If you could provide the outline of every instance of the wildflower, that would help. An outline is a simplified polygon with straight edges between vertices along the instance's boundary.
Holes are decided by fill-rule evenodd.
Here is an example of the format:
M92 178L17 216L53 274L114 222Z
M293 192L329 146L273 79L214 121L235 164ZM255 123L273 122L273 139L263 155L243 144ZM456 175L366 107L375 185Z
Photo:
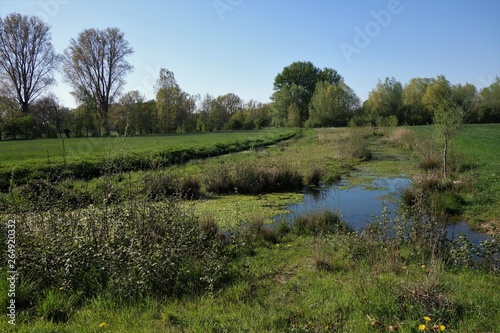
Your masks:
M420 331L424 331L426 328L426 326L422 324L421 323L418 327L419 332Z
M103 328L106 327L107 324L104 322L103 322L99 324L99 328Z
M279 247L280 246L279 242L277 245L276 243L276 247Z
M427 322L431 321L431 318L427 316L424 316L423 319Z
M439 327L439 331L445 331L446 328L445 325L440 325Z
M61 286L59 289L59 291L64 291L64 286Z
M422 269L425 269L426 267L425 263L424 265L423 263L421 266Z

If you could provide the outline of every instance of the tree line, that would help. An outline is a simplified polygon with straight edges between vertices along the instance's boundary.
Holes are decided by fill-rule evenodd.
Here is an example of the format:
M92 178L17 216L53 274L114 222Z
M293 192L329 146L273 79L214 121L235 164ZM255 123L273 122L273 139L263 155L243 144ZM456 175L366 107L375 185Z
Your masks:
M432 123L434 109L444 100L459 106L467 122L500 122L500 78L480 91L472 84L451 84L443 75L436 78L414 78L404 86L394 78L379 81L363 104L337 71L331 68L321 69L306 61L299 61L287 66L275 77L274 88L270 103L262 103L252 100L245 102L237 94L230 93L216 97L209 95L192 95L182 90L176 82L174 73L165 68L161 69L154 88L155 98L149 101L138 91L123 92L127 75L134 70L126 58L135 52L118 28L86 29L70 40L69 45L62 54L57 54L51 42L50 27L38 17L14 13L0 19L0 138L28 138L66 136L91 136L110 135L112 131L120 135L249 129L273 126L306 127L322 127L356 125L415 125ZM66 108L49 89L55 83L54 74L60 70L65 82L69 84L78 106L73 109Z

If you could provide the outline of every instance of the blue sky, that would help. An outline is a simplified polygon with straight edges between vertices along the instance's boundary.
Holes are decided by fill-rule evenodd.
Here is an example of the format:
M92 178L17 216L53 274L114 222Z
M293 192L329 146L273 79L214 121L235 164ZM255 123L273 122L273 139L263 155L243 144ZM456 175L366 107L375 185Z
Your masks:
M51 26L53 43L57 51L62 53L71 39L87 28L119 27L135 52L128 60L134 67L134 72L128 76L124 91L138 90L149 99L153 97L153 87L161 67L173 71L181 88L191 94L210 94L216 96L231 92L247 101L251 99L267 102L272 94L274 78L286 66L295 61L311 61L318 67L329 67L338 71L363 101L379 80L393 76L404 84L414 77L435 77L442 74L452 83L472 83L479 88L491 84L496 76L500 76L500 0L308 0L102 0L0 0L0 15L4 17L13 12L30 15L37 14ZM52 89L68 107L76 103L69 94L70 89L58 75L59 84Z

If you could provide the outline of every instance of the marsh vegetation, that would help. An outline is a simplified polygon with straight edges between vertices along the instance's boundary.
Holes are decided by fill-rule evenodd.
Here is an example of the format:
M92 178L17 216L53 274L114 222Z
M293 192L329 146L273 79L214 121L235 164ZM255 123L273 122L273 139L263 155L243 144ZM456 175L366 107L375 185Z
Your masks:
M289 130L276 130L271 141L220 156L156 164L152 169L116 168L120 155L101 156L103 169L87 180L65 175L67 164L51 165L52 171L19 182L10 175L8 188L0 197L2 220L16 219L18 248L16 306L19 332L97 332L101 331L174 332L190 331L217 332L354 332L388 331L415 332L421 324L435 330L445 325L446 331L497 331L500 305L499 248L494 219L496 213L498 188L491 186L483 192L500 164L482 157L495 155L488 140L481 141L482 136L498 136L498 125L481 125L474 128L467 126L457 139L448 160L448 177L444 178L439 157L440 145L433 141L430 128L355 128L304 130L286 140ZM334 208L300 213L290 222L276 222L272 217L285 212L287 204L300 202L306 189L336 182L342 177L346 185L367 184L380 177L404 176L412 179L412 184L401 193L398 216L382 210L361 230L355 230ZM448 240L445 231L447 216L462 213L476 229L488 222L491 239L476 245L463 236ZM6 309L8 281L2 270L2 308ZM125 137L120 142L125 152L129 141ZM471 158L468 152L473 144L477 154ZM7 332L13 328L2 322L2 329Z

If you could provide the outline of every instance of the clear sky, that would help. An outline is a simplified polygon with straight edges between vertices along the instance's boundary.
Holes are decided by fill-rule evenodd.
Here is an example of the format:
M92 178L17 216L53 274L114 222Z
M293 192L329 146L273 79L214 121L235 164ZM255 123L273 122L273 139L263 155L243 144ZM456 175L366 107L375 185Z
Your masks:
M210 94L216 96L232 92L246 101L253 99L266 103L272 94L275 76L294 61L310 61L318 67L329 67L338 71L361 99L365 100L380 78L394 77L404 84L414 77L435 77L442 74L452 83L471 83L480 88L490 85L500 72L500 0L247 0L0 0L0 15L4 17L13 12L30 15L37 14L51 26L53 44L60 54L69 44L69 40L88 28L119 27L135 52L128 60L134 67L134 72L128 76L124 91L138 90L149 99L153 98L153 87L161 67L173 71L180 87L190 94ZM69 92L71 88L66 85L58 74L58 85L52 89L65 105L72 107L75 103Z

